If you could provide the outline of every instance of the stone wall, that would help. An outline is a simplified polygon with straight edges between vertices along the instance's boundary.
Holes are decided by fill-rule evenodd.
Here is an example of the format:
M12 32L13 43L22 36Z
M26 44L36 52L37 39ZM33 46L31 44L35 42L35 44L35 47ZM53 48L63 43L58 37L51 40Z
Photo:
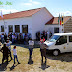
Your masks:
M64 25L64 32L72 32L72 16Z

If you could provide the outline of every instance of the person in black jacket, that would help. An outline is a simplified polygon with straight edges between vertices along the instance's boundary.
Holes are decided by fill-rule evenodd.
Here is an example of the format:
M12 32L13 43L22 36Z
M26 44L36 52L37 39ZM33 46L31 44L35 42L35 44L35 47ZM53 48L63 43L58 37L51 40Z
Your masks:
M3 47L2 47L0 51L3 53L2 63L2 65L5 59L7 60L7 65L8 63L8 54L10 51L6 46L6 42Z
M4 39L6 43L7 37L6 33L5 32Z

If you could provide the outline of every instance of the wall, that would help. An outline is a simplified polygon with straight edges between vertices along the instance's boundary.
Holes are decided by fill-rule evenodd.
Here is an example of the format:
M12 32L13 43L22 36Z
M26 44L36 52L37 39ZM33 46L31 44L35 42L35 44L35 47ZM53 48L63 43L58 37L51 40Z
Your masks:
M72 32L72 18L70 18L64 25L64 32Z
M53 32L51 33L54 34L54 28L57 27L59 28L59 25L53 24L55 25L45 25L45 30L49 32Z
M6 24L7 29L5 31L8 35L9 30L8 29L8 25L13 25L13 32L15 32L14 25L20 25L20 33L22 33L22 30L21 25L28 25L28 32L32 34L32 17L23 17L25 18L21 18L9 19L5 20L5 26ZM1 30L1 25L3 25L4 23L1 19L0 22L0 32Z
M52 17L49 13L45 8L42 8L41 10L36 13L32 16L32 36L34 40L36 37L36 32L45 30L45 25Z

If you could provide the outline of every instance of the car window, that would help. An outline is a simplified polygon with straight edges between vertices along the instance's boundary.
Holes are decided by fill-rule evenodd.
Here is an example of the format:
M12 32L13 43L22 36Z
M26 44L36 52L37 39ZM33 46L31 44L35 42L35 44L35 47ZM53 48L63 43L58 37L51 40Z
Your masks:
M72 42L72 36L69 36L69 42Z
M57 45L59 45L67 43L67 36L61 36L57 41Z
M49 41L52 42L56 42L60 36L58 35L54 35L54 37L53 35Z

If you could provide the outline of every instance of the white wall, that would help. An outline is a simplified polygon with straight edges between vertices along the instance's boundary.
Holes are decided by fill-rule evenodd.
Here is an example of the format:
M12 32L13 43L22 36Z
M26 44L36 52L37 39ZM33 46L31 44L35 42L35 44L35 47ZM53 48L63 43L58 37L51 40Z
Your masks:
M45 25L45 31L51 32L49 31L53 32L51 33L54 34L54 28L57 27L59 28L59 25L53 24L55 25Z
M21 18L9 19L5 20L5 26L6 24L7 29L5 31L8 35L9 30L8 29L8 25L13 25L13 32L15 32L14 24L15 25L20 25L20 33L22 33L21 25L28 25L28 32L32 34L32 17L23 17L25 18ZM1 19L0 22L0 32L1 30L1 25L3 25L4 23Z
M7 26L7 29L5 31L8 34L9 30L8 30L8 25L13 25L13 32L15 32L15 28L14 28L14 25L20 25L20 33L22 33L21 25L28 25L28 33L31 33L32 34L32 39L35 39L36 38L36 32L38 32L38 31L43 31L43 30L50 30L49 28L54 26L45 25L49 20L52 19L53 16L50 14L49 13L46 8L43 8L39 11L30 17L24 17L24 18L7 19L7 20L5 20L5 24ZM3 25L4 24L2 20L0 20L0 25ZM0 31L1 31L1 28L0 28ZM51 29L53 31L52 29L54 28ZM1 27L1 26L0 26Z
M32 16L32 38L35 39L36 37L36 33L37 31L41 31L45 30L45 23L47 23L52 17L45 8L42 8L41 10L36 13Z

